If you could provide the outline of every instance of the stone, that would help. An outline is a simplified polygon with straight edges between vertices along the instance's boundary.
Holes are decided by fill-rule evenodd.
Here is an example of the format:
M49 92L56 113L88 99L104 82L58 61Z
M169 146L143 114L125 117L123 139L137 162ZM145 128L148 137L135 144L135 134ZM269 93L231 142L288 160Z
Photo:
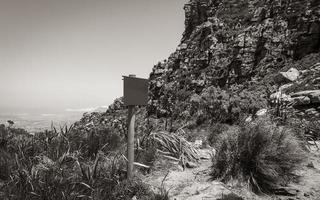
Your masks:
M302 91L291 94L291 97L304 96L309 96L311 94L317 92L315 93L320 92L320 90L304 90L306 91Z
M157 74L162 74L166 71L164 69L158 68L160 69L155 69L154 72L154 74L159 75Z
M291 99L293 99L293 101L294 105L298 106L303 105L307 105L311 103L311 101L309 97L305 96L299 96Z
M183 50L187 49L187 44L183 43L179 45L177 49L178 50Z
M279 87L279 91L283 91L291 87L292 87L293 84L291 83L287 84L286 84Z
M291 68L286 72L281 72L275 77L275 81L278 83L286 83L293 82L297 80L300 74L300 72L295 68Z
M257 111L256 115L259 116L265 116L266 115L268 110L266 109L261 109Z
M212 156L215 156L217 152L215 148L212 148Z
M196 168L197 166L197 164L193 162L187 162L186 165L187 168Z
M303 91L292 94L291 97L293 97L306 96L310 98L311 103L320 103L320 90L305 90L307 91Z
M291 96L284 93L280 91L275 93L274 93L270 95L270 99L271 99L273 103L275 103L280 100L280 101L287 102L292 102L292 100Z
M250 116L246 118L245 121L246 122L252 122L253 119L252 116Z

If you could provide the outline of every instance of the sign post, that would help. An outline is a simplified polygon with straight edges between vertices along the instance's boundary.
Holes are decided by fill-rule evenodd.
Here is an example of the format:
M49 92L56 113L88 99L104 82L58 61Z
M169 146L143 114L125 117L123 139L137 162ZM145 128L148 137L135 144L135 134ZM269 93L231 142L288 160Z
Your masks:
M137 79L135 75L129 75L129 77L124 77L124 102L125 106L128 106L128 123L127 146L127 157L128 161L127 166L127 178L129 179L133 177L134 152L134 144L135 122L135 106L138 105L147 105L148 95L148 80L146 79L142 79L138 78Z
M134 136L135 118L135 106L129 106L128 109L128 126L127 145L127 155L128 159L127 170L127 176L128 178L132 178L133 167L134 157Z

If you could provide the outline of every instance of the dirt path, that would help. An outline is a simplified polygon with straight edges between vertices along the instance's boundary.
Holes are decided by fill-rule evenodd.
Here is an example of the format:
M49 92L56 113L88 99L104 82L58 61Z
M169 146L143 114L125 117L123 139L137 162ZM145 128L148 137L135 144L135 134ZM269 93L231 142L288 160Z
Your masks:
M163 184L164 188L169 191L169 197L173 200L213 200L220 199L223 193L225 195L234 192L246 197L245 199L262 200L320 200L320 151L313 151L309 153L309 159L298 173L301 177L298 183L289 184L289 188L297 192L292 196L258 196L249 192L244 188L233 188L218 181L214 181L210 180L211 161L210 156L210 150L206 149L201 151L202 157L206 157L206 159L201 159L197 167L190 169L186 168L185 170L177 167L175 169L169 168L156 171L146 177L145 178L145 182L158 189Z
M170 199L175 200L211 200L221 198L222 194L227 194L231 192L223 183L216 181L210 181L210 171L211 163L210 154L210 150L206 149L201 151L203 159L198 163L198 167L190 169L189 168L174 170L163 171L155 172L146 178L145 181L149 184L154 187L159 187L162 183L165 189L169 190Z
M299 182L291 185L292 187L297 189L298 190L297 197L296 199L309 200L320 200L320 151L314 150L312 150L309 155L309 158L307 162L304 166L303 169L298 172L298 173L301 177L299 180Z

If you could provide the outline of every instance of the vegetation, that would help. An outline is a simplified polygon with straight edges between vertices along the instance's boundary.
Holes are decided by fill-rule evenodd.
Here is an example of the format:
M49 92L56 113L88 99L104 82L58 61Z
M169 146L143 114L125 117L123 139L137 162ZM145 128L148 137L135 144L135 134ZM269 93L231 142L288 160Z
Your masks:
M174 158L178 158L180 160L184 160L195 161L199 160L199 157L196 149L193 148L183 137L175 135L175 134L164 132L160 132L156 133L152 133L149 138L149 145L151 144L150 143L156 147L158 152L160 152L165 155L170 156Z
M81 199L113 199L131 199L135 196L139 199L166 199L166 194L156 194L150 190L148 186L144 184L137 177L130 180L126 180L125 161L122 156L123 150L122 146L123 142L121 137L110 130L101 127L87 132L70 127L65 127L58 130L56 128L32 135L18 129L1 125L0 128L0 199L7 200L49 200L62 199L66 200Z
M245 123L239 126L235 126L220 134L219 141L216 154L213 158L212 177L227 182L233 180L238 180L243 183L246 183L254 192L272 193L274 189L291 181L295 178L294 172L300 165L304 158L304 153L301 147L300 143L291 130L285 127L278 127L268 119L261 119L251 123Z
M204 108L204 112L207 117L211 120L211 125L217 122L223 123L234 124L238 123L244 116L250 115L254 115L258 110L267 106L266 98L267 96L267 86L262 86L253 82L246 86L236 85L231 87L227 90L222 90L224 89L214 87L210 87L204 90L202 94L202 99L200 103L200 107Z
M218 142L220 134L227 130L228 130L228 126L225 124L220 123L216 123L211 126L211 132L208 136L207 138L209 145L214 146Z

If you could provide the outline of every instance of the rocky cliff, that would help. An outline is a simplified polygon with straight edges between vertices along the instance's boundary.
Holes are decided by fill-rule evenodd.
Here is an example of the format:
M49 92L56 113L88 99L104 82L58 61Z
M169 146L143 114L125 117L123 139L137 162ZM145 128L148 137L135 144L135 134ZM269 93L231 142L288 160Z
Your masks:
M315 116L320 111L319 102L319 67L315 64L320 63L320 0L191 0L184 6L185 12L185 29L181 42L174 53L170 55L168 59L155 65L150 75L150 100L146 110L139 110L142 123L145 116L168 119L172 127L175 121L177 127L188 122L198 125L203 123L216 121L228 123L234 123L240 118L249 114L254 115L259 109L275 106L274 102L285 102L285 106L292 106L296 109L294 113L300 114L307 111ZM123 129L125 122L122 102L118 99L106 113L87 115L82 119L82 124L95 124L110 125Z
M316 81L320 78L314 72L311 78L309 70L320 60L319 52L320 48L320 1L315 0L191 0L185 6L185 31L180 44L175 52L165 61L155 65L150 76L150 99L149 114L161 117L172 117L176 119L196 119L200 124L208 118L225 122L233 122L244 113L253 114L260 108L269 106L269 96L276 91L282 84L289 83L279 80L278 72L285 71L292 67L298 70L305 70L304 76L312 79ZM312 88L319 89L319 85ZM305 81L300 80L300 85Z

